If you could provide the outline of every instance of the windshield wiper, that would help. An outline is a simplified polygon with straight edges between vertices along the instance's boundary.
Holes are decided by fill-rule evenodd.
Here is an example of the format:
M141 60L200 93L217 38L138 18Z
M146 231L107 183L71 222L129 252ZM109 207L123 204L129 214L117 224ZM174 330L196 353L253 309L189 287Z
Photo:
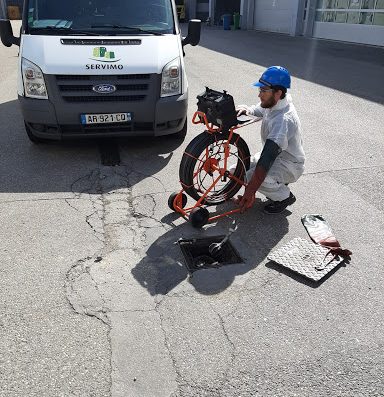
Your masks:
M53 32L57 31L62 32L67 32L71 34L72 35L83 35L96 36L100 36L101 34L93 32L77 30L70 27L59 27L48 25L50 26L42 27L32 27L31 26L30 31L38 31L42 30L43 31L48 30L49 32Z
M128 30L134 32L145 33L155 35L163 35L163 33L158 32L144 29L137 27L126 26L122 25L110 24L104 24L102 25L91 25L91 28L106 28L119 29Z

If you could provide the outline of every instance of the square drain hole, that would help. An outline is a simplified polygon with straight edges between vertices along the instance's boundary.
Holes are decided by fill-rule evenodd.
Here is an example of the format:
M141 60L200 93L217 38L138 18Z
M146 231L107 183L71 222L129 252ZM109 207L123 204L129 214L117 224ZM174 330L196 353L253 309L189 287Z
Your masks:
M221 267L227 265L243 263L243 260L238 253L229 240L224 243L221 248L218 255L212 256L209 251L210 244L219 243L225 238L225 235L221 236L215 236L197 239L198 238L190 239L180 239L178 242L185 260L187 269L191 273L197 270L204 269Z

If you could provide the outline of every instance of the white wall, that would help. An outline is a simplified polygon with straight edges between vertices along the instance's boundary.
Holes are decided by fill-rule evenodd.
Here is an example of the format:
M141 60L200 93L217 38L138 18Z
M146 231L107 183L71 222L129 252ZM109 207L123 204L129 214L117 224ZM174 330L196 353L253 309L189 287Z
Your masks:
M299 0L256 0L254 14L254 29L259 30L284 33L295 35L297 18Z
M313 37L336 40L382 46L384 46L384 26L371 26L354 24L338 23L314 22Z

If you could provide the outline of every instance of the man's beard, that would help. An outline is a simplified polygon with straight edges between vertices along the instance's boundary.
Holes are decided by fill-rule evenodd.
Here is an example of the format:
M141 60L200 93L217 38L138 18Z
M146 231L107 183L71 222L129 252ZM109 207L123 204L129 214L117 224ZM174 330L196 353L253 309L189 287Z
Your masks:
M276 105L277 103L277 102L273 96L271 98L263 103L262 101L261 103L261 107L264 108L270 108Z

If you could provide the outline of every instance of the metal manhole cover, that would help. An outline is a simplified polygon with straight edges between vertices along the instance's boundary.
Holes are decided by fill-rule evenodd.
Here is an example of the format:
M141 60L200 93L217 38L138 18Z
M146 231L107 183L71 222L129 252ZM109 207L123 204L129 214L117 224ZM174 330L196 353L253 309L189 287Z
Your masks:
M209 248L212 243L221 243L226 236L222 235L223 236L215 236L197 239L198 238L190 239L180 239L178 242L185 260L186 266L189 272L192 273L197 270L204 269L221 267L227 265L243 263L243 260L238 253L229 240L223 244L219 254L214 257L210 254Z
M304 276L314 281L318 281L345 260L342 257L331 254L327 255L329 251L328 249L320 245L309 242L301 238L295 238L280 248L268 255L268 259L280 265Z

